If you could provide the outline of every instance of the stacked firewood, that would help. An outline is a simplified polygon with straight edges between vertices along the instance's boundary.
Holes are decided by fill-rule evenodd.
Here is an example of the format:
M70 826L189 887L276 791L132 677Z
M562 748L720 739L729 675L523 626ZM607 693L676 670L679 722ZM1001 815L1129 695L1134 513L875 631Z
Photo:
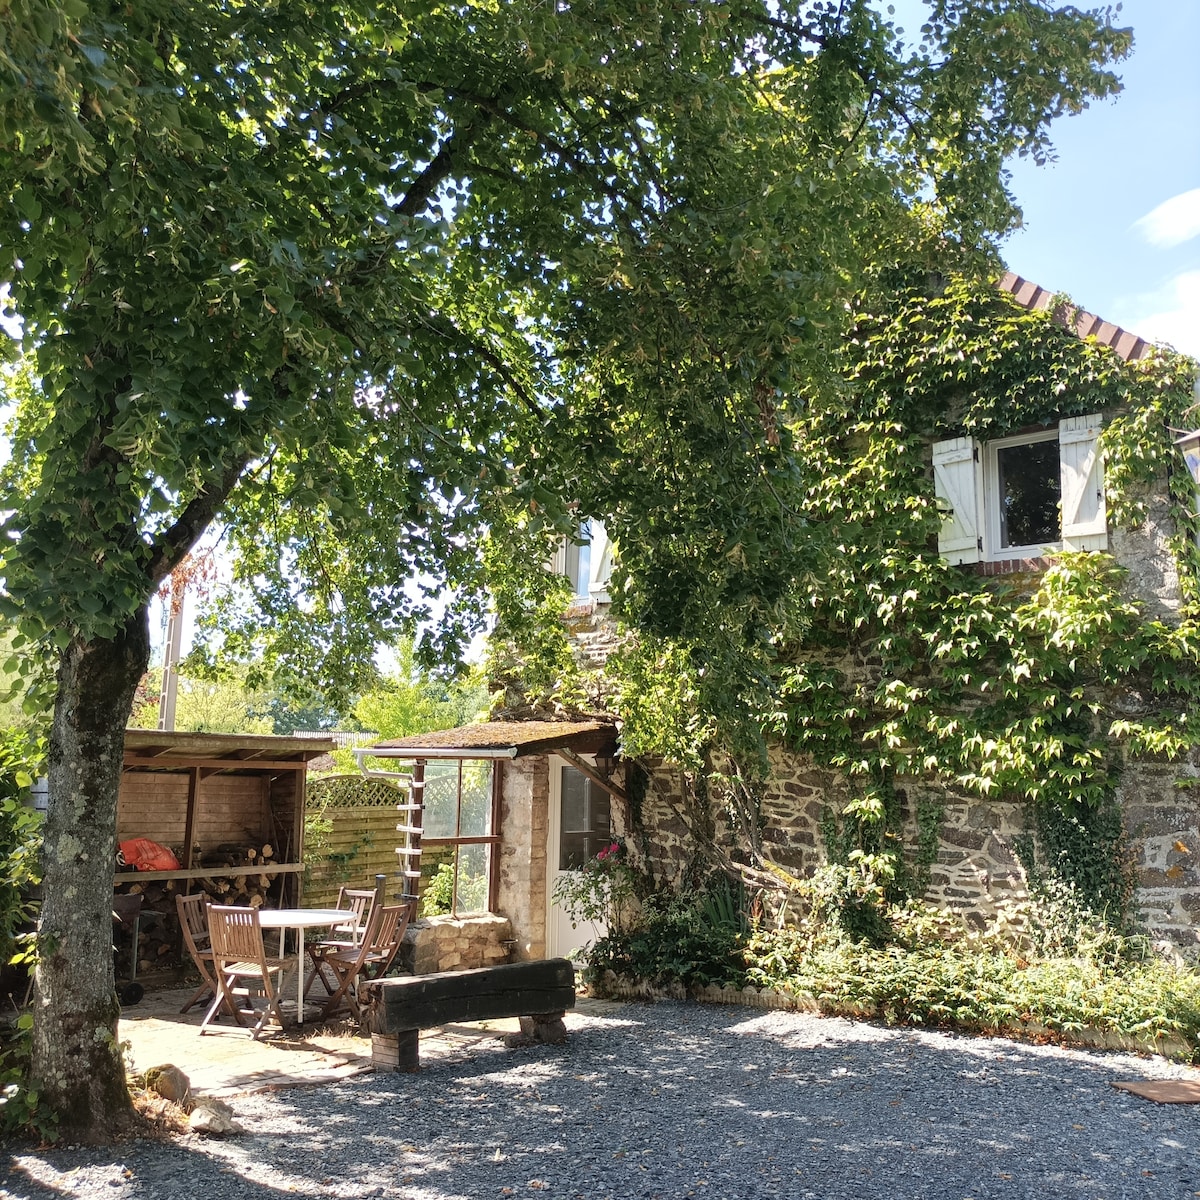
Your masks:
M138 974L176 967L180 962L181 944L175 900L180 893L202 891L212 903L245 907L277 906L280 899L278 882L282 877L271 869L278 863L271 844L223 844L206 852L194 849L192 860L195 868L213 868L213 874L197 878L138 880L137 873L123 874L116 890L118 894L141 894L143 899L139 923ZM114 928L118 977L128 978L130 974L129 954L132 929ZM249 867L261 868L251 873L224 874L221 869ZM176 855L182 860L183 856L177 848Z
M270 871L276 860L273 846L268 843L254 846L223 844L192 859L200 867L259 867L259 872L225 877L218 874L195 881L212 899L214 903L247 907L261 907L268 898L268 891L275 877Z

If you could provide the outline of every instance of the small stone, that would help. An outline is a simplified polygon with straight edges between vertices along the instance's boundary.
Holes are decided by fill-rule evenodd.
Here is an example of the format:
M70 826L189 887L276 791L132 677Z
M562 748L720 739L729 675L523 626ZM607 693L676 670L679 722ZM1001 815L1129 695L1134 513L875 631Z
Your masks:
M197 1133L219 1137L240 1135L244 1132L234 1118L233 1111L228 1104L215 1097L201 1097L196 1100L189 1119L189 1129Z
M190 1080L182 1070L172 1064L165 1064L147 1069L144 1076L147 1089L176 1104L184 1104L190 1092Z

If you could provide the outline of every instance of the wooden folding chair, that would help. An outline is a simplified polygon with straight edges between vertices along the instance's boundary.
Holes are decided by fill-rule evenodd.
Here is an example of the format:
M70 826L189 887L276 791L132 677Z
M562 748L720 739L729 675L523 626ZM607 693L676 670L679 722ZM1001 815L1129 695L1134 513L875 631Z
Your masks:
M184 1014L194 1005L203 999L216 995L217 989L213 973L213 960L206 912L207 897L202 891L186 896L176 895L176 907L184 944L202 980L201 984L187 1003L179 1011Z
M354 912L354 918L332 928L330 937L311 944L310 949L334 948L338 950L361 946L373 910L379 896L375 889L354 889L342 885L334 908Z
M317 978L331 995L321 1010L320 1018L324 1020L347 1005L361 1025L362 1017L356 993L360 978L378 978L386 973L397 954L414 907L412 901L401 905L376 907L372 914L362 943L359 947L331 948L317 960L305 988L306 993ZM331 987L323 969L326 965L331 970L335 986Z
M257 1017L250 1035L257 1040L269 1018L273 1016L282 1029L286 1024L276 995L276 978L291 965L287 959L266 957L258 908L208 905L208 923L213 959L213 971L217 992L200 1027L200 1034L205 1033L209 1024L223 1005L230 1011L239 1025L245 1026L244 1017ZM253 1003L254 996L261 996L265 1005L259 1010ZM238 1008L237 997L245 997L246 1008Z

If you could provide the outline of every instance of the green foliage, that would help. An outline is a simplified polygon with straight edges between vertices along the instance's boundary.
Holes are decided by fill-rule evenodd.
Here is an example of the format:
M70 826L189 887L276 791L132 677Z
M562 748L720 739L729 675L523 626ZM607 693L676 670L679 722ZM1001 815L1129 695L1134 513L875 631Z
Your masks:
M1096 926L1087 907L1059 888L975 934L948 925L946 915L913 905L890 915L903 940L882 948L810 927L756 931L746 951L749 981L794 995L826 1012L881 1017L889 1022L959 1028L975 1032L1070 1036L1088 1028L1126 1035L1150 1050L1165 1036L1181 1037L1200 1057L1200 972L1144 955L1143 945Z
M40 882L41 815L27 803L30 788L41 768L45 745L18 731L9 730L0 733L0 962L29 961L29 938L23 935L23 927L33 917L29 890Z
M466 860L460 855L458 861L457 891L454 860L439 862L436 871L421 890L421 915L426 916L449 915L484 912L487 908L487 878L485 873L472 873Z
M585 952L591 976L607 970L660 985L676 981L688 986L731 983L739 986L745 977L742 953L750 931L745 911L746 897L739 884L732 884L725 876L715 876L702 889L675 896L653 895L643 900L635 919L614 927Z
M625 847L619 842L612 842L576 870L560 872L556 877L552 892L553 903L566 912L575 926L590 923L606 927L608 937L617 937L626 932L637 919L635 904L638 879L625 858Z
M1016 847L1031 890L1041 895L1065 888L1089 914L1091 921L1103 923L1119 933L1129 932L1138 917L1131 909L1136 883L1134 867L1128 848L1121 806L1112 795L1093 805L1077 804L1065 807L1056 804L1035 806L1031 814L1033 834L1018 841Z
M24 1012L19 1015L12 1026L0 1029L0 1133L9 1136L34 1136L44 1143L57 1141L57 1122L54 1114L41 1104L39 1092L30 1082L31 1033L33 1025L32 1013Z
M385 740L433 730L451 728L480 719L487 702L486 690L475 675L447 681L422 668L416 660L412 639L404 639L394 648L395 668L384 674L377 685L360 697L353 708L353 715L363 729L379 733Z
M454 883L454 865L452 861L440 862L436 872L425 885L421 894L421 915L426 916L446 915L451 913L453 905Z

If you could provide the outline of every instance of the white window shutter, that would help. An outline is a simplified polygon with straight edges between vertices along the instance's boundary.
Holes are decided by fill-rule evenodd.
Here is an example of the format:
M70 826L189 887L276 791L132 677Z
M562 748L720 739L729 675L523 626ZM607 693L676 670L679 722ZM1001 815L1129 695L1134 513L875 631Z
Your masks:
M1104 550L1107 545L1107 529L1104 493L1103 464L1098 439L1104 422L1100 413L1061 420L1059 429L1062 527L1062 548L1069 550Z
M953 564L973 563L982 559L982 540L980 490L980 464L978 460L978 443L972 438L957 438L936 442L933 447L933 457L935 492L944 515L938 541L939 553Z
M588 587L588 594L591 599L603 603L609 602L608 584L611 576L613 561L613 546L602 523L594 518L590 523L591 535L591 546Z

